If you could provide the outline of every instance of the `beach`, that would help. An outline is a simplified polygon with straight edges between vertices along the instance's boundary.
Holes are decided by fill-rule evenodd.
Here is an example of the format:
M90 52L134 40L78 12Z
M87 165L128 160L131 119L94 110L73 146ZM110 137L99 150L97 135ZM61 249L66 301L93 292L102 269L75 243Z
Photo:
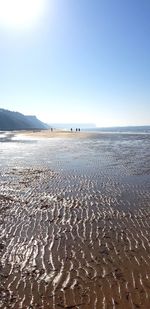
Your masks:
M86 138L93 137L99 135L97 132L75 131L74 129L73 131L69 130L64 130L55 129L51 130L33 130L29 131L17 132L18 134L31 137L34 138Z
M150 160L149 156L150 134L121 134L82 132L41 131L4 134L0 142L0 308L53 309L66 308L85 309L150 308Z

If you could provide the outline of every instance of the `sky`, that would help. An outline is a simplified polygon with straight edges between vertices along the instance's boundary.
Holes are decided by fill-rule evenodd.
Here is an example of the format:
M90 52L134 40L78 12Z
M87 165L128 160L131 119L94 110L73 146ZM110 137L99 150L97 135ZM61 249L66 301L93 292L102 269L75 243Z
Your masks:
M84 123L88 122L93 123L100 127L135 125L150 125L150 0L127 0L123 1L117 0L29 0L0 0L0 107L20 112L28 115L33 114L43 121L49 123L66 123L77 122Z

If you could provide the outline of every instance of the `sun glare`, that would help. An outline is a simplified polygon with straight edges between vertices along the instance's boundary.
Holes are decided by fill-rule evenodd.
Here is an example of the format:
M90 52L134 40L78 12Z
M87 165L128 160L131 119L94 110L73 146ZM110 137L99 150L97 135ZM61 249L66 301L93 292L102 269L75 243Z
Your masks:
M38 20L43 14L45 9L46 9L46 1L48 0L0 0L0 25L4 27L11 28L15 28L19 30L21 28L26 28L30 27L35 24Z

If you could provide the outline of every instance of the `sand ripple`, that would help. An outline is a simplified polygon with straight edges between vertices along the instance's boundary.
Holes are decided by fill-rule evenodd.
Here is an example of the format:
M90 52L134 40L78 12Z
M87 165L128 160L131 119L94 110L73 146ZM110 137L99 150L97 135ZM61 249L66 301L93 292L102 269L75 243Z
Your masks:
M150 139L149 135L122 135L93 135L93 138L57 139L34 141L17 141L1 143L0 152L0 293L0 305L2 309L10 308L37 309L53 309L66 308L85 309L150 308L150 194L149 159Z
M102 173L100 177L78 173L74 170L66 173L62 170L54 172L46 168L18 168L4 170L1 176L0 211L0 253L1 257L0 276L1 281L0 298L0 304L2 308L48 308L52 309L67 308L89 309L110 308L150 308L150 195L148 189L139 185L121 181L117 183L116 178L112 179Z

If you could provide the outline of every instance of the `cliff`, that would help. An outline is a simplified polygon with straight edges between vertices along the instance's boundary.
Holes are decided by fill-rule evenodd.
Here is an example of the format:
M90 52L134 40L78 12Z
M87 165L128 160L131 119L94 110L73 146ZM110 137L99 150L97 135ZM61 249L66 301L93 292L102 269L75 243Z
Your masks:
M41 129L47 129L48 127L49 126L39 120L36 116L27 116L20 113L7 110L3 109L0 109L0 131L20 130Z

